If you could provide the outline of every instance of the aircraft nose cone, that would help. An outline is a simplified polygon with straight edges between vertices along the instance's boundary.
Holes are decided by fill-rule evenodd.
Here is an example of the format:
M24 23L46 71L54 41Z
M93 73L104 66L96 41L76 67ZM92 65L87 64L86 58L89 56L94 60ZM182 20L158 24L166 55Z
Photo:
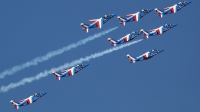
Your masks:
M113 17L117 15L118 14L112 14Z
M85 64L85 66L89 66L89 64Z
M161 49L160 48L160 52L163 52L165 50Z
M47 92L43 92L42 95L43 96L47 94Z
M149 12L153 11L155 9L149 9Z
M179 24L173 24L173 26L177 26Z

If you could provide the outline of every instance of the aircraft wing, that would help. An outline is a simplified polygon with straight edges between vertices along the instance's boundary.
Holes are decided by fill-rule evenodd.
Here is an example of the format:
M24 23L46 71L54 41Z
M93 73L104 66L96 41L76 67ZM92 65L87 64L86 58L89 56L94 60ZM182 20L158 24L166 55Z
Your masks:
M165 8L163 9L167 12L176 13L177 11L177 4L174 5L170 7Z
M72 69L67 70L67 71L69 74L69 76L73 76L75 73L75 67L70 68Z
M89 20L89 22L92 22L96 24L99 29L103 28L102 27L103 22L102 18L98 19Z
M26 99L27 104L31 104L33 101L32 102L32 97L30 97Z
M144 53L143 56L142 54L143 58L147 59L149 56L149 52Z
M139 12L138 12L134 14L129 14L125 16L129 17L133 17L134 21L136 21L136 23L139 19Z

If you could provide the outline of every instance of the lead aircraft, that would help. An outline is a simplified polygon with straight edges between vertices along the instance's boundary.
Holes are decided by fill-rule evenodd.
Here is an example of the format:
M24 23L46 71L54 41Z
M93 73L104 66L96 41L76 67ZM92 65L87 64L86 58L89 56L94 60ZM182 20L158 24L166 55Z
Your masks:
M180 2L172 6L164 8L163 10L159 10L158 8L153 9L158 13L158 15L161 19L164 15L168 14L172 14L175 13L180 10L184 7L191 3L192 2L186 1L182 1L184 2Z
M153 36L162 34L174 27L178 25L179 24L166 24L162 26L161 26L158 28L150 30L148 32L143 29L140 30L144 35L146 38L147 39L150 37L148 36Z
M94 28L99 27L97 28L101 29L103 24L104 24L109 20L115 16L117 14L108 14L98 19L89 20L89 22L93 22L92 23L88 25L88 24L81 23L80 25L81 25L83 30L87 33L88 33L90 28Z
M69 69L61 71L60 73L56 73L55 71L52 72L55 76L57 80L61 80L61 78L65 77L72 76L76 73L77 73L81 70L89 65L90 64L79 64Z
M126 22L131 22L135 21L135 22L139 21L139 19L143 17L155 9L142 9L142 10L137 12L133 14L129 14L127 16L126 14L127 18L124 18L119 16L117 17L119 20L121 25L122 23L122 26L125 26Z
M108 41L113 45L111 46L115 46L119 44L124 44L122 43L128 42L132 40L141 34L141 31L134 31L128 34L123 37L122 37L117 40L113 40L110 38L108 38Z
M130 63L136 63L134 62L140 61L147 60L160 53L164 51L165 50L157 49L152 49L152 50L145 53L140 56L135 58L130 56L131 55L127 54L128 59L132 62Z
M28 105L33 103L43 96L47 94L46 92L39 92L37 93L36 93L32 95L25 99L21 100L18 102L16 102L12 100L10 101L11 103L11 105L12 103L15 109L19 109L19 107Z

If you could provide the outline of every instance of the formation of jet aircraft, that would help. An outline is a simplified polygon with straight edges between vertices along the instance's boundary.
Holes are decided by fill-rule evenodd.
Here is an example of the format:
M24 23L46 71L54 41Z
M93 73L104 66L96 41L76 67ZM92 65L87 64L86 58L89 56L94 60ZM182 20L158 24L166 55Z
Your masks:
M142 10L135 13L126 15L126 18L118 16L117 16L117 20L118 18L120 22L119 23L123 25L121 26L126 26L124 25L128 22L133 22L133 21L137 22L146 15L154 10L158 13L158 17L159 15L161 19L164 15L168 14L175 13L180 10L184 7L191 3L192 2L186 1L182 1L184 2L180 2L172 6L164 8L163 10L159 10L158 8L150 9L142 9ZM89 20L89 22L93 22L90 24L86 24L82 23L79 25L81 25L83 30L87 33L88 33L90 28L94 28L99 27L97 28L101 29L103 24L104 24L109 20L115 16L116 16L116 14L108 14L98 19Z
M191 3L192 2L186 1L182 1L184 2L180 2L172 6L164 8L163 10L159 10L158 8L152 9L144 9L133 14L129 14L125 16L127 16L127 18L125 18L118 16L117 19L119 19L121 25L122 24L124 27L127 22L131 22L135 21L135 22L139 21L139 19L144 17L146 15L154 10L158 13L158 15L161 19L164 15L168 14L172 14L175 13L180 10L184 7ZM139 31L134 31L122 37L117 40L114 40L110 38L108 38L108 40L111 44L113 46L117 46L117 45L126 43L131 41L140 35L143 34L148 40L149 36L153 36L162 34L174 27L178 25L176 24L165 24L165 25L158 27L158 28L147 31L146 32L143 28ZM97 28L101 29L103 24L104 24L107 22L117 14L108 14L98 19L93 19L88 21L93 23L89 24L81 23L82 28L87 34L89 31L89 29L98 27ZM58 73L54 71L52 72L55 76L57 80L61 80L61 78L66 77L72 76L80 71L84 68L88 66L90 64L79 64L74 66L69 69L63 70L62 71ZM29 97L19 101L20 102L16 102L12 100L10 102L14 107L15 109L19 109L19 107L28 105L33 103L43 96L47 94L46 92L38 92L40 93L36 93L30 96ZM128 54L127 55L128 58L131 62L132 63L139 61L147 60L164 51L165 50L159 49L153 49L137 57L133 57Z
M108 40L111 44L113 46L117 46L117 45L125 43L130 41L134 39L140 35L141 34L143 34L146 38L147 39L150 37L148 36L153 36L162 34L174 27L178 25L176 24L166 24L162 26L161 26L158 28L150 30L148 32L143 29L142 29L139 31L133 31L133 32L128 34L123 37L119 38L118 40L114 40L110 38L108 38Z
M159 15L161 19L164 15L168 14L172 14L175 13L180 10L184 7L191 3L192 2L186 1L182 1L184 2L180 2L172 6L164 8L163 10L159 10L158 8L155 8L155 10L158 14L158 17Z

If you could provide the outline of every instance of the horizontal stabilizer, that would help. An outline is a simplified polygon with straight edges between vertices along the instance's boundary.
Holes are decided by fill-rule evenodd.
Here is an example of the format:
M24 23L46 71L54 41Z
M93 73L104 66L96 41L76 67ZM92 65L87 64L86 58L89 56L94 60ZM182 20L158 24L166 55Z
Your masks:
M130 63L135 63L135 58L131 57L128 53L127 55L128 59L132 62Z
M116 41L111 39L112 38L108 38L108 41L113 45L111 46L116 46L117 44L117 42Z
M54 71L52 73L54 74L57 80L60 80L61 78L59 74Z
M140 30L146 38L147 40L149 36L149 35L150 34L143 29Z
M157 8L153 9L157 12L159 17L162 18L163 16L163 11L162 11Z
M15 102L12 100L9 102L14 105L13 106L16 108L14 109L19 109L19 104Z
M89 32L89 25L83 23L79 24L81 25L83 30L87 33Z

